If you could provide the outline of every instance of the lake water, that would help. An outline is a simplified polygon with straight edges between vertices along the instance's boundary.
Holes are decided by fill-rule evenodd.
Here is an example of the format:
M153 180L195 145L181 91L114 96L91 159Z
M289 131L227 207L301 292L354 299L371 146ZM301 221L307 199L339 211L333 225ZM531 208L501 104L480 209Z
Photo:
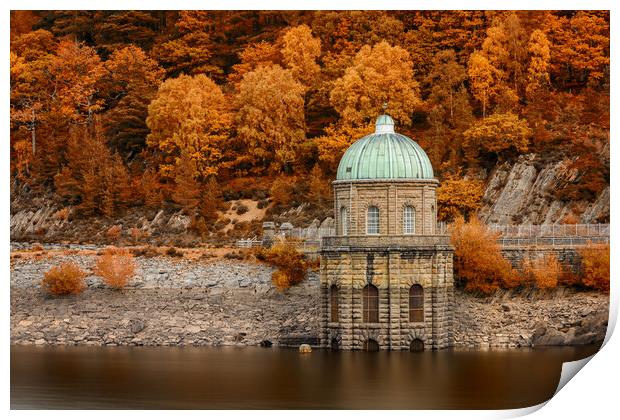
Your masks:
M519 408L538 404L549 399L557 387L563 362L581 359L596 352L600 346L566 347L484 351L453 350L421 353L395 352L380 352L376 353L315 351L305 355L289 349L241 348L48 347L11 346L11 409L347 409L488 409Z

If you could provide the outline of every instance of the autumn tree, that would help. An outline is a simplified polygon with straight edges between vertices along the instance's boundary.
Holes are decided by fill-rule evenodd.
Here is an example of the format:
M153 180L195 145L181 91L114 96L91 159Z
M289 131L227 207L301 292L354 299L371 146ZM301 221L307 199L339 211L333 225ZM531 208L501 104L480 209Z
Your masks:
M44 124L46 114L49 110L51 100L50 95L51 87L47 69L49 68L53 53L56 49L57 43L52 33L44 30L37 30L17 37L11 41L10 68L11 122L14 127L29 133L32 146L31 151L32 156L36 154L37 138L37 126Z
M481 180L461 178L456 176L447 176L441 183L436 192L437 196L438 219L444 221L452 221L459 217L463 217L467 221L481 206L481 202L484 192L484 184Z
M124 155L134 155L143 149L149 130L146 124L146 120L148 113L148 105L155 96L158 88L164 76L164 72L155 61L148 57L144 51L134 46L129 46L121 49L117 49L105 63L106 74L104 78L104 88L110 109L105 115L104 123L108 140L113 149Z
M57 52L52 58L48 69L54 91L50 92L57 108L74 123L92 123L94 114L103 108L104 100L99 96L101 80L105 73L105 69L99 56L93 48L71 41L64 40L59 43Z
M610 244L594 244L590 243L578 251L581 259L582 274L582 283L587 287L606 292L609 292L610 286Z
M160 152L163 163L160 166L161 176L174 177L183 151L196 165L196 176L205 179L211 175L216 175L226 162L226 146L232 122L232 115L229 109L229 102L218 86L204 74L194 76L183 75L177 78L169 79L162 83L155 97L148 107L148 116L146 122L150 132L147 138L147 145Z
M312 204L316 204L320 207L331 201L332 197L332 192L330 184L326 179L319 165L315 165L310 172L308 182L308 199Z
M101 16L96 22L94 28L94 40L100 47L105 49L108 53L112 53L118 50L129 47L134 46L141 49L149 50L157 36L157 31L159 24L159 20L156 15L157 11L142 11L134 10L112 11L107 10L98 12Z
M54 178L56 193L62 199L65 204L76 205L81 212L86 215L100 215L111 216L130 204L132 196L129 186L129 175L119 156L111 154L105 143L100 124L96 123L94 130L84 127L77 127L72 129L69 137L66 158L66 163Z
M573 14L563 14L556 17L549 32L551 44L551 71L553 77L561 87L567 88L585 86L589 83L596 85L608 80L610 60L609 49L610 42L609 21L609 13L602 11L579 11Z
M464 83L467 77L466 69L456 61L456 53L452 50L438 52L433 59L432 65L424 83L429 86L430 92L426 101L429 108L427 115L427 120L431 128L426 131L423 139L429 143L425 149L435 167L439 168L448 159L455 165L458 157L462 140L462 132L468 128L473 119L473 114L469 95Z
M495 67L498 71L498 89L510 89L514 92L513 95L518 96L522 89L525 79L525 68L524 66L527 61L527 35L521 24L519 17L515 12L510 12L505 18L501 19L494 25L487 29L487 36L482 45L482 52L488 59L491 65Z
M282 47L281 51L286 68L290 69L293 77L306 86L311 86L320 72L320 68L316 61L321 52L321 44L319 39L312 36L311 29L306 25L300 25L287 30L281 38Z
M253 43L246 46L239 54L240 63L236 64L232 66L232 71L228 76L228 80L235 85L238 86L245 74L255 70L258 66L267 66L275 64L282 64L282 55L279 49L274 44L263 41L257 43Z
M517 286L519 282L517 277L509 262L502 255L497 240L497 234L489 230L475 217L470 218L467 224L462 217L457 217L455 221L450 227L451 242L454 247L454 268L457 282L463 285L466 291L477 292L489 294L501 288L509 288Z
M172 195L173 200L187 211L193 210L200 203L200 184L197 179L198 173L196 162L190 156L187 150L183 149L177 164L174 169L174 175L175 189Z
M246 147L248 158L252 160L259 170L265 168L274 173L290 170L297 157L297 153L300 146L305 140L304 99L304 86L295 79L290 70L286 70L276 65L265 67L261 66L254 71L246 74L240 84L238 93L236 97L237 115L236 121L238 138Z
M456 61L456 53L452 50L447 50L437 53L433 59L431 70L428 74L425 81L430 87L430 92L428 100L434 104L440 105L446 109L449 120L452 126L460 121L461 114L460 110L457 106L458 100L457 96L464 91L464 83L467 78L467 73L465 68Z
M485 118L489 106L491 98L497 93L496 84L498 77L498 71L489 61L484 55L479 52L473 52L469 59L467 71L472 95L482 104L482 114Z
M481 153L491 153L497 156L503 156L513 153L525 153L528 149L529 140L532 132L526 121L511 113L504 114L494 114L477 122L470 128L464 132L464 147L469 157L474 157Z
M527 84L525 89L527 96L531 98L535 93L542 88L548 87L549 83L550 53L550 44L545 34L540 30L534 30L530 36L528 46L528 51L530 59L527 71Z
M388 103L388 113L403 125L409 125L411 121L411 113L420 105L419 88L418 83L413 79L412 64L408 52L402 48L395 46L391 46L386 42L380 42L372 47L365 45L356 55L352 65L345 70L345 74L334 82L334 87L330 96L331 103L340 115L343 123L349 125L359 126L375 120L380 113L384 104Z
M324 167L331 168L335 171L341 158L349 146L358 139L374 131L374 122L360 127L353 127L343 124L344 125L337 124L327 127L324 135L315 139L317 145L319 161L322 162Z
M552 254L545 254L541 256L526 257L522 264L522 269L523 283L529 285L534 285L540 289L549 289L557 287L560 280L564 276L564 271L556 256Z
M158 59L170 77L176 77L183 73L187 75L197 75L203 73L210 75L219 74L221 70L210 64L213 48L213 44L208 29L211 22L211 12L205 11L190 10L179 12L179 18L175 25L175 33L172 39L154 46L152 52L152 56Z

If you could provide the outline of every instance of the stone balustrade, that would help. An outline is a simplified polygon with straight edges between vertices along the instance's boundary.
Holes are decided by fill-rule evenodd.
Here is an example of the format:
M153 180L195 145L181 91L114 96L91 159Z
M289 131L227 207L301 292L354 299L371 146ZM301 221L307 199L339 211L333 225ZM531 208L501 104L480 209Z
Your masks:
M436 246L450 246L450 239L448 235L391 235L387 236L381 235L352 235L348 236L331 236L322 238L322 248L343 247L382 247L380 248L419 246L429 247Z

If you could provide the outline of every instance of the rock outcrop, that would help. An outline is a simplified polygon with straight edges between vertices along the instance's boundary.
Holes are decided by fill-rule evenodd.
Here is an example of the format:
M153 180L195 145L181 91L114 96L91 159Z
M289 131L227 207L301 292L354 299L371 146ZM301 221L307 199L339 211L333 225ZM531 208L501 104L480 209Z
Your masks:
M557 199L554 194L559 188L575 179L577 175L574 171L570 169L567 161L559 161L545 164L541 167L535 154L522 155L515 163L504 163L500 165L491 173L483 199L483 205L479 213L482 220L489 224L551 224L561 222L563 218L578 211L577 218L583 223L595 223L609 220L610 209L609 198L609 188L602 191L594 202L590 203L586 201L569 201L565 202Z
M514 294L510 292L501 292L489 297L476 297L459 291L455 292L455 317L454 338L456 347L478 348L499 347L521 347L557 345L577 345L599 343L603 341L607 328L609 296L592 292L586 293L561 288L548 292L532 291L528 293Z

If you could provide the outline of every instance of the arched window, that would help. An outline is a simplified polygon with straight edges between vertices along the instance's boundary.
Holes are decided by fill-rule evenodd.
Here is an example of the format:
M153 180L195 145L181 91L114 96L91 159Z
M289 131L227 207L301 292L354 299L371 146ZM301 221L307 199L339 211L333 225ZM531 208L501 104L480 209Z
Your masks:
M379 345L376 340L371 339L369 339L363 342L363 350L366 351L371 352L375 352L379 351Z
M410 351L413 352L423 352L424 350L424 343L422 340L415 338L410 344Z
M375 323L379 322L379 302L378 289L373 285L366 285L362 291L362 302L363 322L368 323Z
M341 236L347 236L348 234L348 215L347 208L345 207L341 207L340 212L340 216Z
M374 206L369 206L367 212L367 234L379 234L379 209Z
M415 234L415 209L411 206L405 206L403 214L403 234Z
M422 286L418 284L411 285L409 292L409 322L424 322L424 301L423 290Z
M330 300L331 322L338 322L339 318L338 303L338 288L335 284L330 287Z

